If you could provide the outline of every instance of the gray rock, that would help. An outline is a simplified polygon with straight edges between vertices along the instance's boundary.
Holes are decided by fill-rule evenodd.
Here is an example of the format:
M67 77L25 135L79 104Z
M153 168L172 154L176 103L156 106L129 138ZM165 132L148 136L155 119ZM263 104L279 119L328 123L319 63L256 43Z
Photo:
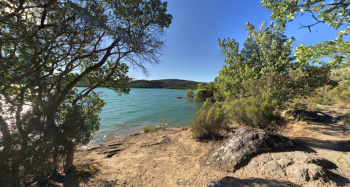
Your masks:
M213 181L207 184L206 187L236 187L234 186L241 187L288 187L289 185L283 183L283 182L272 180L268 180L256 178L241 179L230 177L226 177L222 179L217 181Z
M161 143L169 142L170 140L171 139L167 136L161 136L158 142Z
M261 153L279 150L292 147L294 146L293 142L287 138L280 135L274 134L268 131L263 130L259 129L253 129L245 128L239 130L233 135L226 140L220 147L212 151L201 160L201 164L216 168L223 171L233 172L242 167L246 165L252 158Z
M313 153L308 153L300 151L296 151L292 152L268 153L262 154L252 159L249 164L240 170L244 175L248 176L261 177L263 178L268 177L276 179L283 178L295 183L302 184L307 184L307 186L318 186L319 184L322 186L336 186L335 182L331 180L329 173L326 169L322 167L322 163L324 163L324 160Z

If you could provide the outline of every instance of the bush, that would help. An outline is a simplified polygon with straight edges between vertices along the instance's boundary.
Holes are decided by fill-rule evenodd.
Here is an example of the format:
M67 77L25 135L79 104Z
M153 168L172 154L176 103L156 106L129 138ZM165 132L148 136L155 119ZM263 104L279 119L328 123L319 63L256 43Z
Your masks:
M341 120L343 121L344 125L350 127L350 113L346 113L341 116Z
M308 96L314 93L315 89L316 89L322 86L329 80L328 75L328 69L321 67L310 67L306 70L297 69L285 74L275 73L277 72L271 72L267 74L260 77L260 79L250 79L242 82L242 87L243 97L255 97L260 95L264 92L268 92L271 93L270 98L277 101L277 104L281 106L285 106L289 101L294 99Z
M191 89L187 89L185 95L190 98L192 98L194 94L192 90Z
M247 98L243 98L235 100L230 104L228 111L232 118L232 120L240 124L241 125L245 125L250 126L255 128L272 129L277 125L286 123L284 119L280 114L280 113L277 109L278 105L276 100L271 100L271 93L263 93L262 96L251 97Z
M221 103L217 102L215 103L213 107L209 107L211 102L208 98L204 103L203 105L196 114L196 117L191 121L190 126L192 133L193 137L197 139L216 138L220 138L220 131L227 128L226 120L224 112L224 109Z
M196 89L195 95L195 99L200 101L204 101L208 98L212 97L213 96L213 92L211 91L209 91L205 89L198 89L197 91Z
M144 132L144 133L153 132L155 132L157 129L157 127L146 126L143 128Z

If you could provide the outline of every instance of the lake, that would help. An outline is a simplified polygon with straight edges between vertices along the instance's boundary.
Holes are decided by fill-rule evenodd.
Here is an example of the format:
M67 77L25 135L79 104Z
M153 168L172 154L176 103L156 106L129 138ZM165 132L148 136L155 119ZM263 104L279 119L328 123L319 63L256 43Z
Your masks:
M112 90L105 88L96 88L95 92L99 93L100 98L104 100L106 104L103 108L99 118L101 118L100 125L101 123L100 129L94 136L89 145L96 144L111 140L115 138L125 136L129 134L142 131L144 126L155 126L164 115L168 127L187 126L203 103L192 100L186 98L185 94L186 90L164 89L131 88L130 94L124 94L120 96ZM182 97L185 99L174 99L177 97ZM77 88L81 90L85 88Z

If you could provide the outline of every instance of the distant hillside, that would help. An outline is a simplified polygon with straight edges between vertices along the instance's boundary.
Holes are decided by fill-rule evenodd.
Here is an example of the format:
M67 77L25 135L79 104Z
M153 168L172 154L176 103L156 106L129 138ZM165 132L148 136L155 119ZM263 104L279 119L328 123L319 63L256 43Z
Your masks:
M160 80L136 80L129 83L130 88L156 88L175 89L197 89L197 85L202 82L191 81L176 79L162 79ZM85 79L82 79L79 83L78 81L77 87L86 87L89 85L88 84ZM207 83L202 83L205 84Z
M176 79L163 79L159 80L138 80L130 82L130 88L157 88L176 89L196 89L198 84L202 82L200 82L192 81Z

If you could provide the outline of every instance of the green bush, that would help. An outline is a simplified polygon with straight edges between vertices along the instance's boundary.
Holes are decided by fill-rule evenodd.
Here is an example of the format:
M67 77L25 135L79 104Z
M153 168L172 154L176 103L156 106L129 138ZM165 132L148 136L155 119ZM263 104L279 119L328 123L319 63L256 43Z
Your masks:
M146 126L143 128L144 132L144 133L153 132L155 132L157 129L157 127Z
M306 70L297 69L284 74L274 72L261 76L260 79L250 79L242 82L242 93L244 97L255 97L262 94L263 92L267 92L271 93L270 98L277 101L277 105L284 106L293 99L305 97L314 94L316 89L324 85L328 80L328 69L321 67L310 67Z
M192 98L194 94L192 90L191 89L187 89L185 95L190 98Z
M198 89L197 91L196 89L195 95L195 99L200 101L204 101L208 98L212 97L213 96L213 92L211 91L209 91L205 89Z
M341 120L343 121L344 125L350 127L350 113L346 113L341 116Z
M277 109L278 105L276 100L271 100L271 93L264 93L260 96L237 99L232 102L229 107L228 111L233 120L241 125L245 125L250 126L255 128L272 129L277 125L281 125L285 123L284 118L280 114L280 113Z
M210 107L211 100L207 99L197 113L195 117L190 124L190 126L192 133L193 137L197 139L216 138L220 138L220 131L227 128L226 117L225 119L224 109L221 103L217 102L215 103L213 107Z

